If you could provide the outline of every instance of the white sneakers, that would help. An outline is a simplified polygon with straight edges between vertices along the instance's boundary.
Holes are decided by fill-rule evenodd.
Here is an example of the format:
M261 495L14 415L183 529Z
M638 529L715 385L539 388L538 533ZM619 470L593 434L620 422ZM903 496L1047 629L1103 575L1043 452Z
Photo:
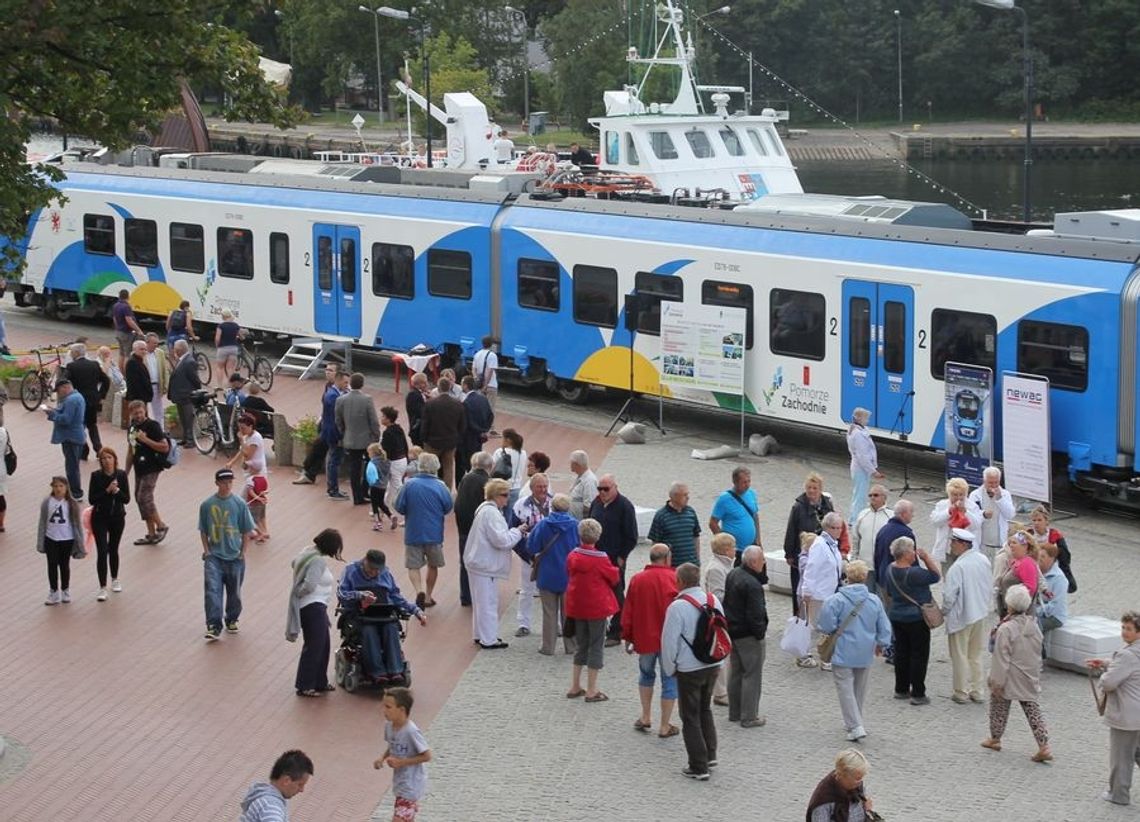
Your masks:
M817 667L819 663L817 661L813 656L809 655L796 659L796 666L803 668L812 668Z
M858 726L847 733L846 738L849 741L859 741L867 735L863 727L862 726Z
M122 592L122 584L116 579L112 579L112 585L111 590L116 593Z
M106 601L108 597L107 588L101 588L96 598L100 602Z
M61 602L66 604L71 602L71 597L70 593L68 589L64 589L61 594Z
M820 669L825 672L829 672L832 671L832 664L827 662L820 662Z
M57 591L49 591L49 595L45 600L44 605L51 606L58 605L61 600L60 593Z

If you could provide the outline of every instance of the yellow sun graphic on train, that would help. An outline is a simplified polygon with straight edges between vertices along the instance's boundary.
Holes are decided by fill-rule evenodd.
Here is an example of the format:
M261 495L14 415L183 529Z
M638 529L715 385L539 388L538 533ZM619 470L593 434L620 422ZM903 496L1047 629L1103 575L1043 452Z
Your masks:
M132 307L136 312L164 316L178 307L183 298L180 294L164 282L150 281L141 284L131 292L130 299Z
M630 366L630 349L626 346L609 346L592 353L582 364L573 378L578 381L616 388L629 388ZM634 350L633 357L633 382L635 391L655 395L659 393L665 397L672 397L669 387L660 383L658 371L651 361L642 354Z

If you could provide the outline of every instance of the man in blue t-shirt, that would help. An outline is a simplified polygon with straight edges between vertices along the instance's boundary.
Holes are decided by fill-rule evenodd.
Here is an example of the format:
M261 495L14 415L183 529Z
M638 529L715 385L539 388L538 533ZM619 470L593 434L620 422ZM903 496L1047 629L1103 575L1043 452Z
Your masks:
M199 529L203 548L206 628L205 640L216 641L221 635L223 608L223 590L225 598L225 627L228 633L237 633L239 629L238 621L242 609L241 588L244 577L246 548L256 527L246 501L232 493L234 474L230 469L220 469L215 474L217 492L202 503L199 512Z
M736 556L735 565L739 567L742 552L750 545L762 546L758 521L759 507L757 496L751 488L751 470L743 466L737 466L732 473L732 487L721 494L717 499L712 510L709 522L709 527L713 534L724 532L731 534L736 540Z
M119 360L119 368L121 372L125 372L126 360L130 356L132 346L135 339L143 335L129 301L129 291L122 288L119 292L117 302L112 305L111 314L120 353Z

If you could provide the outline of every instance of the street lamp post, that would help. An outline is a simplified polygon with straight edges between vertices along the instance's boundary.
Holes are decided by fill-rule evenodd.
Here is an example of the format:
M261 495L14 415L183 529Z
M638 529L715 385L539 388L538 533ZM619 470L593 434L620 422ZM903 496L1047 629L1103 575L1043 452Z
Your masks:
M898 120L900 124L903 122L904 113L903 106L903 87L902 64L902 36L901 15L900 10L895 9L894 14L897 25L897 64L898 86Z
M1023 185L1023 220L1027 225L1031 220L1031 168L1032 164L1033 78L1033 67L1030 47L1029 24L1028 16L1024 8L1015 4L1013 0L974 0L979 4L1002 10L1015 10L1021 17L1023 41L1023 72L1025 132Z
M426 48L425 21L414 17L407 11L384 6L375 9L378 15L413 23L418 26L419 30L421 57L423 64L423 79L427 104L425 125L426 129L426 163L428 168L433 168L432 145L432 122L430 79L430 59ZM410 97L408 102L409 108L411 103Z
M372 14L372 30L376 36L376 108L379 114L380 126L384 125L384 79L380 72L380 9L374 11L366 6L358 6L360 10L366 14Z
M512 15L516 15L521 19L523 33L522 40L523 73L524 81L524 106L523 119L527 126L529 133L529 66L528 43L528 34L527 23L525 13L509 5L504 7L504 11Z

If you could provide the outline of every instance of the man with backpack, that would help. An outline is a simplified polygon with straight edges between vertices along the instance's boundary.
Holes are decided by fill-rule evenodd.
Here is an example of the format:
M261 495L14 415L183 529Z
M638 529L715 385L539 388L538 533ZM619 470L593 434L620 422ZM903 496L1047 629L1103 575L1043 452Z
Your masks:
M717 674L731 650L723 607L713 594L704 592L700 587L700 568L693 563L684 563L676 569L677 586L680 592L666 611L661 643L661 668L664 675L676 675L683 737L688 757L688 765L681 771L685 776L701 781L709 781L709 769L717 764L717 737L711 705Z

